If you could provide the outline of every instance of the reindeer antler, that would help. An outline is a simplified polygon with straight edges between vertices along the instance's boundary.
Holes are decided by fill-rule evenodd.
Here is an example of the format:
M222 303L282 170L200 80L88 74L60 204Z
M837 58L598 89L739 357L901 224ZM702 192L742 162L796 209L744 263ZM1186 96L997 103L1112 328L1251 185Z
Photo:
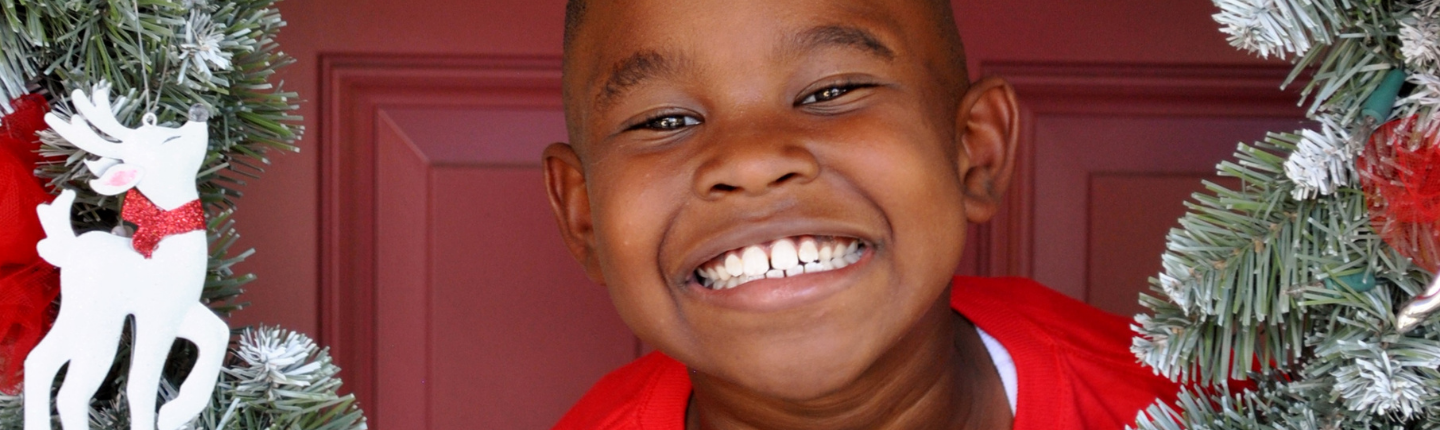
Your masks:
M108 141L91 129L91 125L108 135L123 142L133 131L119 123L111 109L108 85L102 84L95 87L95 98L93 102L82 90L75 90L72 94L72 103L78 111L67 123L53 112L46 115L45 121L56 132L79 148L102 157L124 159L121 145Z
M118 140L125 141L133 130L120 124L114 115L110 98L111 87L108 83L102 82L94 87L94 102L78 90L72 93L72 103L79 112L94 126L102 132Z

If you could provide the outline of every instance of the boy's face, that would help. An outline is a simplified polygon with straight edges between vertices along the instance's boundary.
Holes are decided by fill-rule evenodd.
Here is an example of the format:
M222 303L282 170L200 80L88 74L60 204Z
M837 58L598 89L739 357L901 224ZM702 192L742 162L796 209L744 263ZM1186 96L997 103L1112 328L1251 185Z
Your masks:
M964 92L964 78L936 24L935 9L920 1L592 0L567 58L567 109L575 147L557 144L546 150L547 183L566 241L594 280L607 285L620 314L641 339L698 371L779 398L812 399L852 381L896 346L942 298L961 256L967 221L982 221L993 213L1008 174L1015 117L1013 95L1005 84L992 82ZM757 248L770 263L777 239L800 245L808 236L843 244L857 242L851 264L831 264L810 273L792 269L787 277L750 280L732 288L713 288L730 257L752 267Z

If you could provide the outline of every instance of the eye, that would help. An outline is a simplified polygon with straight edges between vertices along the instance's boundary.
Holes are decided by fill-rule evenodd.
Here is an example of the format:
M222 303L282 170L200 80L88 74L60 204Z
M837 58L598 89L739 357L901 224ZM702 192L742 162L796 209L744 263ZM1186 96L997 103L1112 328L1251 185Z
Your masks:
M700 120L694 116L678 114L667 114L659 116L652 117L632 126L626 129L627 131L636 130L666 131L672 131L701 124Z
M801 106L826 102L838 99L851 92L859 89L873 87L873 84L864 84L844 83L823 88L808 95L797 103L796 106Z

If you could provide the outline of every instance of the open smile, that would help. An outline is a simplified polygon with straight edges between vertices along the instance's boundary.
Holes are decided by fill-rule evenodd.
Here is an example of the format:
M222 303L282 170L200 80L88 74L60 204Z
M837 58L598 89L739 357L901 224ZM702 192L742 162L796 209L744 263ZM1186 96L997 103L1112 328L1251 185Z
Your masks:
M840 269L858 262L871 247L859 239L846 237L803 235L783 238L733 249L722 253L697 267L693 272L693 279L703 287L713 290L731 289L757 280L785 278Z

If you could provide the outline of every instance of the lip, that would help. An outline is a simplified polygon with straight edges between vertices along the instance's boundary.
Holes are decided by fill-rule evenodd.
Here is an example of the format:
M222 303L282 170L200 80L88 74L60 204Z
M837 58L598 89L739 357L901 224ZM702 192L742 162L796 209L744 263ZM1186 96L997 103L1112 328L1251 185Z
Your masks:
M730 250L783 238L806 235L847 237L861 240L871 250L866 252L865 259L880 246L874 237L865 233L859 227L840 222L809 219L773 219L748 222L746 226L729 230L702 241L702 244L686 254L680 265L670 272L675 282L671 285L681 285L694 281L693 273L699 266Z
M804 274L791 277L755 280L734 288L719 290L706 288L693 278L685 283L684 294L702 302L715 306L739 311L760 313L782 311L821 301L852 286L860 272L867 269L876 252L875 247L867 247L860 260L843 268L823 272Z

